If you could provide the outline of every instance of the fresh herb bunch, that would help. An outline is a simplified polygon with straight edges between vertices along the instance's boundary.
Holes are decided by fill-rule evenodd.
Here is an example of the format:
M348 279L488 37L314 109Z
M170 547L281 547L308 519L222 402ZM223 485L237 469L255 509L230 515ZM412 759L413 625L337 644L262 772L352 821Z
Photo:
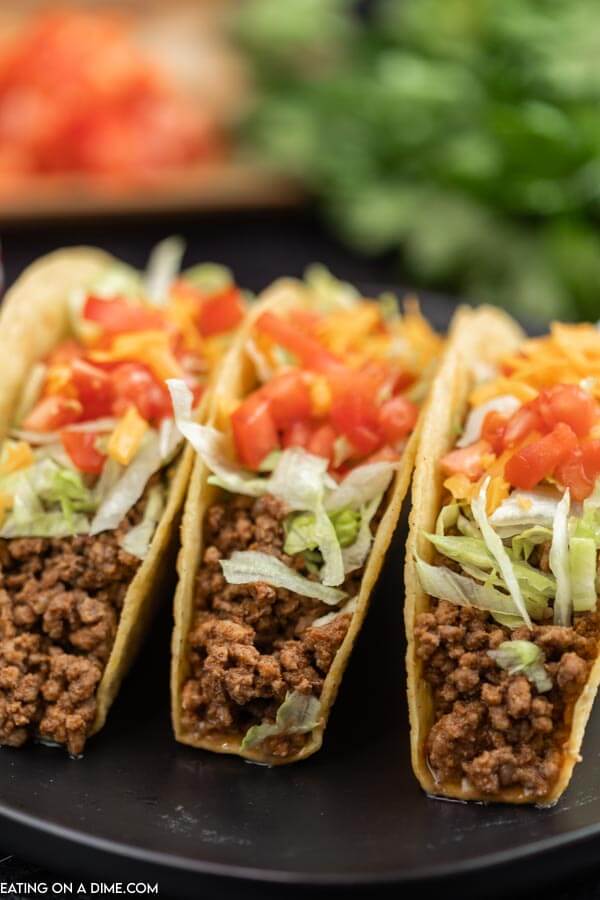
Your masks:
M600 11L595 0L385 0L375 4L366 22L358 23L352 0L250 0L242 6L239 34L253 61L259 98L247 124L247 140L267 159L305 182L342 235L362 251L377 253L399 247L409 275L420 284L444 286L481 300L497 302L531 317L599 318L600 301Z

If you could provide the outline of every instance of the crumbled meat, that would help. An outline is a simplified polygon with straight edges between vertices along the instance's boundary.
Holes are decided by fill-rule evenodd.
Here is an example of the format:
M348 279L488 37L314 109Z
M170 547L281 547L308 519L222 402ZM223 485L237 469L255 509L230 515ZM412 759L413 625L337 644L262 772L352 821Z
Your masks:
M433 686L435 721L428 738L427 749L429 764L439 782L459 782L466 777L473 787L491 799L503 788L517 788L539 800L546 796L559 773L562 745L569 731L574 703L587 679L600 637L600 614L586 613L576 617L573 627L535 625L531 630L524 626L511 631L495 623L487 613L473 608L462 608L445 601L435 601L430 612L418 615L416 625L417 654L423 662L423 677ZM540 695L533 684L522 674L511 675L498 667L487 651L512 638L533 641L544 651L546 668L553 681L553 689Z
M257 550L275 555L307 577L308 573L302 556L291 557L283 553L285 508L279 500L268 495L256 500L242 496L211 506L205 516L206 540L203 562L197 577L196 612L189 638L190 676L182 690L183 727L197 734L215 732L242 735L254 724L275 720L277 710L290 690L320 696L324 679L346 634L351 615L341 615L321 627L311 627L315 619L331 610L319 601L263 584L228 585L223 577L219 560L230 556L234 550ZM306 740L306 735L276 735L265 741L264 750L272 756L286 756L299 750ZM354 593L360 576L357 571L344 587L350 593Z
M71 754L81 753L96 712L96 691L115 638L120 610L129 584L140 561L120 548L119 539L141 517L141 500L117 530L92 537L85 535L63 538L22 538L0 541L0 744L19 746L32 737L66 745Z

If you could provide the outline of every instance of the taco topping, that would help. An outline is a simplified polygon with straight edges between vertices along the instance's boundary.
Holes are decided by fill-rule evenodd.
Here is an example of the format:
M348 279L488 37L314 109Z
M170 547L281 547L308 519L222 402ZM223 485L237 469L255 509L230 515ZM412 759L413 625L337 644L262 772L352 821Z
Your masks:
M223 489L222 498L205 512L205 548L197 579L195 615L188 640L188 677L182 692L182 725L194 737L241 741L241 750L274 759L298 754L326 712L319 707L324 680L334 664L356 609L361 579L390 483L417 418L424 376L438 352L439 341L413 305L402 318L389 304L366 301L322 270L313 270L296 292L296 302L261 314L256 321L246 349L255 366L257 386L224 416L231 422L228 435L193 422L190 392L182 381L169 381L177 425L212 472L209 482Z
M0 447L0 601L4 609L0 631L0 744L20 745L30 737L66 745L71 753L80 753L96 713L96 690L111 651L125 594L142 560L147 556L165 505L173 460L181 445L164 379L175 374L189 387L192 407L199 403L211 368L243 314L242 298L226 271L214 266L199 266L179 277L177 273L182 247L171 238L155 250L145 279L125 266L115 266L96 283L70 297L71 334L34 368L22 395L11 431Z
M526 341L518 354L502 361L499 370L474 387L461 438L440 461L446 494L434 534L426 535L437 551L433 565L417 559L417 569L423 589L431 596L431 610L416 617L417 654L423 664L423 677L433 686L434 720L426 747L430 769L440 784L459 784L492 799L506 788L541 801L548 796L560 772L564 744L570 732L576 705L598 653L600 618L597 611L597 575L600 544L600 410L596 374L600 365L600 332L592 326L554 324L548 337Z

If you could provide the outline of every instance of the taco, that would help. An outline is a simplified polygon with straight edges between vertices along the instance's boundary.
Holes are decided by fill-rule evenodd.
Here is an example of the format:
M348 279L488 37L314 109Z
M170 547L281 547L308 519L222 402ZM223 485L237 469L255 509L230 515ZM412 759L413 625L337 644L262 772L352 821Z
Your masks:
M184 454L179 433L174 426L165 377L184 377L197 410L215 363L244 314L244 303L226 271L214 266L198 266L176 279L181 247L172 239L155 249L145 277L97 249L81 248L59 250L31 265L7 294L0 317L0 354L3 362L0 396L0 744L19 747L29 739L65 746L72 755L81 754L87 737L100 729L162 593L168 556L176 537L176 521L193 461L191 450Z
M597 555L600 543L600 333L595 326L553 324L548 336L527 340L515 323L500 311L485 308L458 312L423 423L415 475L406 567L407 664L413 767L419 781L428 794L471 800L552 805L570 781L600 677L599 649L600 619L597 610Z
M173 641L172 710L176 739L186 744L270 764L291 763L317 751L354 642L358 634L410 480L419 412L441 343L412 302L402 317L392 296L372 302L319 268L310 270L304 282L288 279L276 282L253 309L221 367L206 427L190 422L190 396L182 382L169 381L177 423L198 454L184 510Z

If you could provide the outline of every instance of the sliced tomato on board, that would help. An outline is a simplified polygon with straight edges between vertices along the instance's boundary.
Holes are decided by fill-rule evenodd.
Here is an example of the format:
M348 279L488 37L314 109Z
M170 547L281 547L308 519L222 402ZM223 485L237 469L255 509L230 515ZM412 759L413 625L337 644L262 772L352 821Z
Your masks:
M109 374L102 369L82 359L74 359L71 364L71 378L83 408L82 417L86 419L93 419L111 415L114 397L114 388Z
M263 396L268 399L271 413L276 426L281 429L285 429L296 421L309 419L311 412L311 400L310 391L300 371L295 370L277 375L258 391Z
M81 418L83 407L79 400L56 394L42 398L31 411L22 424L23 430L46 432L55 431L75 422Z
M132 303L124 298L104 299L91 295L86 300L83 309L83 315L84 319L97 323L105 333L114 334L160 329L165 328L165 318L161 311Z
M515 487L528 490L534 487L544 479L554 474L558 466L566 460L578 446L577 436L571 428L566 423L558 423L552 432L524 446L519 450L507 461L504 472L505 478Z
M399 395L389 400L382 405L379 415L379 423L384 436L388 443L393 444L405 437L414 429L419 415L419 410L417 406L405 397Z
M208 296L202 294L200 308L198 316L198 326L202 336L207 337L228 332L236 328L243 319L245 312L243 298L240 290L233 284L220 291Z
M61 433L61 441L65 449L75 466L82 472L97 475L101 473L107 456L100 452L96 446L98 435L94 432L87 432L64 430Z
M137 363L122 363L111 370L110 376L114 391L113 413L118 416L123 415L131 404L135 405L141 416L148 421L154 422L172 416L172 406L169 393L165 384L157 380L154 376L144 365Z
M476 481L483 473L484 469L483 457L491 453L491 446L486 440L481 440L466 447L457 449L451 451L441 458L440 463L443 472L448 475L463 474L472 481Z
M269 400L256 392L243 401L233 413L231 419L235 444L238 456L243 465L256 470L269 453L279 448L279 441L276 426L270 411Z
M547 428L551 429L560 422L567 424L579 438L588 434L596 418L596 402L591 395L576 384L560 384L544 390L534 402L535 406Z

